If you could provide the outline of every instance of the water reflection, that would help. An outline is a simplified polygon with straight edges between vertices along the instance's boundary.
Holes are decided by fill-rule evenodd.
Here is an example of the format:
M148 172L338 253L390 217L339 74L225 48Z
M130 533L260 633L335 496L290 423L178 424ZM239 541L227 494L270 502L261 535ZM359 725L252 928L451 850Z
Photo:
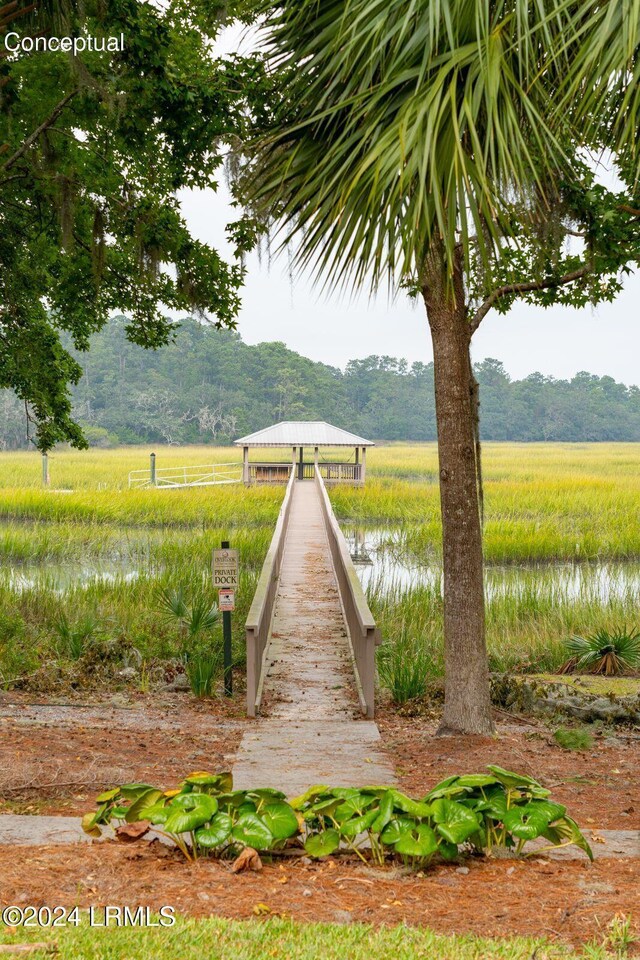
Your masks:
M61 594L74 587L86 588L95 583L130 583L138 579L141 574L147 572L127 561L97 560L59 564L46 562L42 563L6 565L0 568L0 585L20 593L33 589L45 589Z
M486 570L485 585L487 599L514 598L543 594L551 600L584 600L603 604L616 599L623 599L640 604L640 564L636 562L606 562L602 563L553 563L529 565L488 566ZM442 592L442 569L440 564L429 558L423 563L405 554L396 531L387 529L347 528L344 532L357 572L365 590L369 588L377 593L396 593L420 586L427 587Z

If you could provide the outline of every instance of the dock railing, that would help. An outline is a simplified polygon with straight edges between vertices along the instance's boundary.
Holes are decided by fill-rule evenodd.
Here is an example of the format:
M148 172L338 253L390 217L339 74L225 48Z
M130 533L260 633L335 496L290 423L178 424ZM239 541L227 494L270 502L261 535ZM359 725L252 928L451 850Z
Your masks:
M138 470L130 471L128 478L128 488L150 488L163 489L196 486L206 486L222 484L240 483L242 479L242 464L237 462L200 465L193 465L182 467L172 467L147 470Z
M292 497L292 489L295 482L295 473L291 472L271 543L265 560L246 622L247 688L247 712L249 717L255 717L260 708L264 670L264 657L268 642L283 554Z
M314 481L318 489L328 540L350 642L362 711L369 718L373 718L375 707L375 647L381 643L381 636L369 607L345 539L333 511L320 469L316 467Z

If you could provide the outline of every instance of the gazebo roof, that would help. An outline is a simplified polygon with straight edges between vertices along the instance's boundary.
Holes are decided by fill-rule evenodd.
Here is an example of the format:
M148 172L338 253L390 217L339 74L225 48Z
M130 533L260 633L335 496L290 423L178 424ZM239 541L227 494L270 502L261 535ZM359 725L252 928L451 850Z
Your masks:
M285 421L263 429L234 441L235 445L251 447L261 447L324 446L328 447L349 446L374 446L373 442L322 421Z

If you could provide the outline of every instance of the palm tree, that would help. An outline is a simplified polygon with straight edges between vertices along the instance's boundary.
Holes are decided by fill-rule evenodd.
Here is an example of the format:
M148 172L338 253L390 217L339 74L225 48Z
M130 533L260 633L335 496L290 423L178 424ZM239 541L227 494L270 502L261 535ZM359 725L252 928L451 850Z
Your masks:
M270 124L251 146L239 193L276 224L286 242L294 240L296 266L315 270L329 284L410 289L424 300L433 343L444 561L445 704L440 732L489 733L493 730L484 622L480 452L478 437L478 393L470 358L471 336L492 307L506 309L516 296L572 296L579 303L604 297L601 279L608 271L589 235L582 256L564 256L560 242L589 218L575 211L576 189L583 202L591 176L580 149L621 148L629 160L637 131L638 94L636 90L639 0L288 0L262 0L263 38L267 61L284 89ZM597 52L606 49L603 76Z

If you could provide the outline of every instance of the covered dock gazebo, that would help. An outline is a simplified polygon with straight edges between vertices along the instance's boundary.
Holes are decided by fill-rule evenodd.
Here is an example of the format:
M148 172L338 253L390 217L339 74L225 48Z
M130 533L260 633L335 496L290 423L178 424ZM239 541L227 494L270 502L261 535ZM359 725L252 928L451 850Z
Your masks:
M326 483L346 483L364 485L366 474L366 449L375 443L322 421L285 421L263 429L234 441L235 445L243 448L243 480L245 484L287 482L293 470L299 480L312 479L317 465ZM292 453L286 461L249 461L250 448L287 448ZM319 453L322 448L329 450L352 448L354 452L344 459L326 459ZM309 459L304 457L308 449ZM310 460L310 450L314 458Z

